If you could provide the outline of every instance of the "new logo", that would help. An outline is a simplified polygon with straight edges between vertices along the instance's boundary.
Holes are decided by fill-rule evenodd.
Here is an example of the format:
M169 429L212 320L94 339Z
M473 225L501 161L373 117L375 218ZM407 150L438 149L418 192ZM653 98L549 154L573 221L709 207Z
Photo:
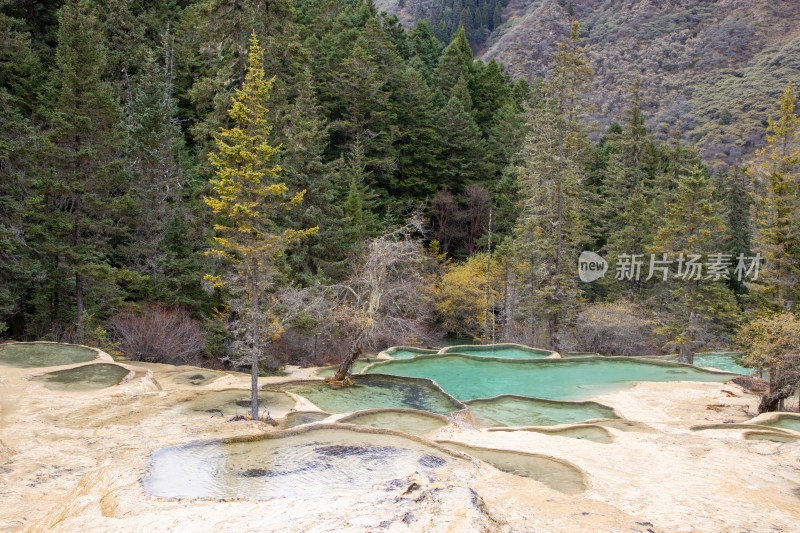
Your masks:
M586 282L592 282L604 276L608 268L607 261L596 253L588 251L583 251L580 255L578 261L578 270L581 281Z

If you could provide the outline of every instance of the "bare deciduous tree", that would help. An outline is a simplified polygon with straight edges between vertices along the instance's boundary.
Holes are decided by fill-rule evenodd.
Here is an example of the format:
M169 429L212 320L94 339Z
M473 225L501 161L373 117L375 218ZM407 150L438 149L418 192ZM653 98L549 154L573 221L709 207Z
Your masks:
M468 254L472 255L475 250L477 240L481 235L483 231L484 217L488 210L490 205L490 198L489 191L483 186L476 184L470 184L465 187L464 193L464 197L466 201L466 216L468 223L468 229L466 246Z
M424 289L425 281L423 269L425 258L422 242L417 236L421 234L424 226L421 217L415 214L403 227L368 241L363 256L357 258L351 276L343 283L325 287L329 295L332 322L336 323L342 337L348 339L350 349L332 380L342 382L348 379L353 364L362 350L374 348L389 335L394 339L412 339L426 332L429 315Z
M454 196L446 188L438 191L432 201L431 206L436 224L437 238L439 245L439 253L446 252L450 244L452 219L456 210L456 204Z
M658 324L654 318L649 316L644 309L625 301L612 303L599 303L590 305L578 315L576 323L576 334L579 350L600 353L604 355L623 355L627 356L659 353L658 347L662 342L655 332Z

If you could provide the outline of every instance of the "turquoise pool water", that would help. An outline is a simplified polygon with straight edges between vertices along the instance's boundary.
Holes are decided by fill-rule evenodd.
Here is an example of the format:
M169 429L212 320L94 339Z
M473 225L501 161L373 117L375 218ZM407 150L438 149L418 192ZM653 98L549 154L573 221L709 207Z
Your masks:
M753 373L753 369L746 368L734 363L733 356L738 355L733 352L708 352L706 353L698 353L694 355L694 365L696 366L716 368L723 371L747 375ZM668 356L662 356L652 357L652 359L677 362L677 356L670 355Z
M83 392L98 390L118 384L129 374L129 370L118 365L105 363L86 365L48 373L33 378L33 380L41 382L48 388L54 390Z
M709 353L707 354L696 354L694 358L694 364L697 366L710 367L729 372L741 374L751 374L754 369L749 369L736 364L733 360L732 354L728 353Z
M478 421L485 426L546 426L577 423L592 419L613 419L618 418L613 409L595 402L563 402L516 396L503 396L495 398L468 401L468 407Z
M800 432L800 415L778 415L775 420L759 423L767 426L782 428L796 431Z
M723 382L735 377L729 374L719 374L683 365L675 365L658 361L648 362L636 359L616 358L581 358L556 360L514 361L484 360L456 355L443 355L407 360L390 361L374 365L367 372L413 377L425 377L436 381L445 392L462 401L479 398L488 398L505 394L536 397L557 400L581 400L595 395L616 391L635 381L680 381Z
M476 345L474 346L461 346L449 347L443 350L442 353L460 353L485 357L492 357L516 359L544 358L554 354L551 351L541 350L511 345Z
M411 380L399 379L393 376L355 375L353 385L346 387L334 387L319 380L299 381L270 385L270 389L292 392L306 398L319 408L330 413L345 413L363 410L382 408L398 408L423 410L445 415L463 408L464 406L443 393L427 380Z

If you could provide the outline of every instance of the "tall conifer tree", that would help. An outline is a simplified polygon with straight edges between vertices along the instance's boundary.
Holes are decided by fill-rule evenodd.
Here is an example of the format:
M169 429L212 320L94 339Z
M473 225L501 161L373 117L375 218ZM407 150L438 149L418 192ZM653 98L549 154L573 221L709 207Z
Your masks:
M755 247L765 261L760 282L752 287L765 296L769 304L781 308L793 308L800 300L800 174L800 121L795 112L796 95L794 86L791 82L786 88L780 103L780 114L778 120L769 119L767 135L767 146L757 152L758 160L750 167L751 174L762 182L763 192L757 200L758 222Z
M210 155L210 161L216 171L216 177L211 180L212 193L204 200L221 219L215 227L219 235L215 237L216 247L210 252L225 261L230 266L222 276L207 275L206 279L218 287L227 289L231 295L229 302L232 315L231 328L237 343L237 352L249 359L251 374L251 418L258 419L258 384L259 362L264 358L267 345L282 333L280 316L270 304L269 292L274 289L274 278L278 269L278 261L289 243L317 230L281 230L272 222L277 212L302 201L304 190L289 196L287 185L278 180L279 167L275 161L279 148L269 145L271 129L266 105L272 81L265 78L261 48L254 32L250 40L249 65L242 89L236 91L229 114L233 127L221 130L216 140L216 151Z
M52 126L49 137L53 173L42 173L36 185L36 195L32 198L29 211L36 220L33 230L40 250L46 254L54 292L65 289L58 280L66 274L73 279L74 318L79 340L83 335L83 318L88 304L111 300L115 290L113 268L109 261L109 238L126 192L118 164L121 153L121 113L111 87L102 77L105 66L104 46L96 18L80 3L68 3L60 10L56 64L52 82L55 99L50 115ZM51 309L51 316L58 315L58 309Z

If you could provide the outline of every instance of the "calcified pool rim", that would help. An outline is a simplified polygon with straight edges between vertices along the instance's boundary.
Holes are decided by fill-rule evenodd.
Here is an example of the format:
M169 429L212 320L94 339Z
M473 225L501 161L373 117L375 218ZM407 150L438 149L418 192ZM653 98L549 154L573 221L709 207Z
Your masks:
M337 423L350 424L363 427L384 427L382 426L363 426L356 421L360 418L377 415L392 414L398 414L422 417L433 419L442 423L441 427L421 433L424 435L435 432L443 428L452 423L451 417L428 411L416 409L390 408L377 408L358 411L344 415L336 420ZM394 430L399 431L406 433L402 430Z
M515 343L496 343L498 344L474 345L458 345L443 347L436 354L443 355L451 355L455 354L462 355L467 355L489 359L534 360L552 358L562 358L558 352L537 348ZM470 352L480 351L491 352L501 352L508 349L514 349L528 352L533 355L529 358L524 358L506 357L486 355L479 355Z
M563 424L555 426L533 426L511 427L497 427L487 428L487 432L528 432L544 434L550 436L558 436L580 440L587 440L599 443L610 443L614 442L614 435L605 427L594 423L590 421L571 424ZM592 438L583 438L569 435L572 433L579 433L581 429L592 430L602 434L604 440L596 440ZM597 421L604 421L608 419L597 419Z
M549 428L566 425L585 423L598 421L619 420L625 420L625 417L613 407L591 400L557 400L513 394L503 394L492 397L478 398L462 401L470 410L470 412L474 412L470 405L479 402L487 402L507 398L525 400L533 400L537 402L558 406L577 407L585 406L590 407L596 407L609 410L614 414L614 418L590 418L580 422L557 424L548 426L546 425L537 426L533 425L519 426L486 426L487 429L498 428Z
M726 430L725 431L735 430L741 432L742 439L747 440L767 440L775 442L794 442L800 440L800 432L789 429L772 426L756 424L749 422L743 423L716 424L698 425L690 427L690 431ZM772 436L773 439L767 438Z
M795 413L783 411L777 411L775 412L771 412L763 413L747 421L746 424L756 424L773 429L791 433L796 435L800 435L800 430L786 427L780 425L782 421L789 420L797 422L799 428L800 426L800 413Z
M378 357L379 359L383 359L387 358L392 359L404 359L395 357L394 354L401 351L408 352L416 352L427 355L439 353L440 350L435 348L425 348L409 346L393 346L379 352Z
M800 433L791 434L787 432L752 430L742 432L742 437L744 440L755 441L763 440L782 443L795 442L800 440Z
M690 426L690 430L694 432L700 431L717 430L733 430L744 431L748 430L767 431L789 435L800 435L800 432L796 432L792 430L778 427L759 424L748 421L741 423L731 423L705 424Z
M317 411L301 409L288 412L280 418L279 425L282 429L290 429L306 425L317 424L335 415L324 411ZM306 422L302 422L289 425L294 420L290 420L296 417L307 416L318 419Z
M245 496L165 496L152 494L147 487L147 480L158 454L165 453L169 450L184 450L209 446L223 446L227 444L234 444L272 440L290 439L307 433L333 431L347 431L355 433L375 435L388 435L398 438L408 440L464 462L465 467L474 469L479 468L481 461L465 453L450 449L432 440L419 436L391 429L349 424L329 423L323 422L303 425L287 429L281 429L253 435L239 436L225 438L197 440L177 445L158 448L150 453L145 464L140 483L148 497L163 501L172 501L181 500L227 502L234 501L267 501L273 498L257 498Z

